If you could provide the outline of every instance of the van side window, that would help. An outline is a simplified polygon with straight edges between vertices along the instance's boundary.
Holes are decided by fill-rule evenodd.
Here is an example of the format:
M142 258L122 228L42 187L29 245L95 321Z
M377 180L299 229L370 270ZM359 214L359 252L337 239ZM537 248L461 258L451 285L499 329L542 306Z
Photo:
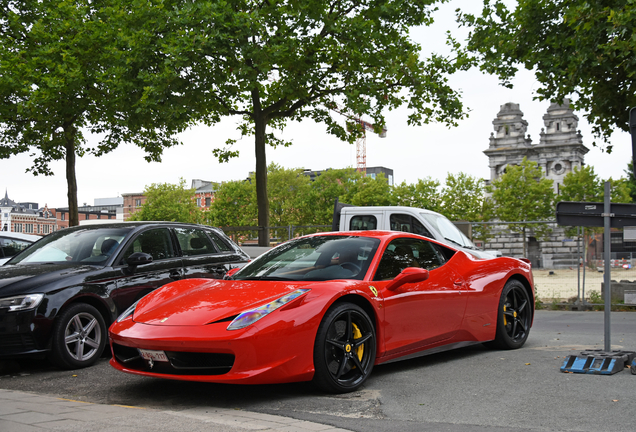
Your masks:
M415 233L416 234L425 236L434 239L434 236L428 231L424 225L411 215L403 214L391 214L390 219L390 224L391 230L396 231Z
M359 230L377 230L377 218L372 215L356 215L351 218L350 223L349 229L354 231Z

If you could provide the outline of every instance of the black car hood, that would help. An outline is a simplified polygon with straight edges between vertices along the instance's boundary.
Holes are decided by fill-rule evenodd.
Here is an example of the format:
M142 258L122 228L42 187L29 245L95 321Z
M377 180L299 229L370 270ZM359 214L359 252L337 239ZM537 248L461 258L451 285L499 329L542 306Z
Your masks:
M81 280L85 279L82 275L98 270L98 267L85 265L77 266L65 264L29 264L25 265L8 265L0 266L0 297L9 297L15 295L40 292L44 293L76 283L76 279Z

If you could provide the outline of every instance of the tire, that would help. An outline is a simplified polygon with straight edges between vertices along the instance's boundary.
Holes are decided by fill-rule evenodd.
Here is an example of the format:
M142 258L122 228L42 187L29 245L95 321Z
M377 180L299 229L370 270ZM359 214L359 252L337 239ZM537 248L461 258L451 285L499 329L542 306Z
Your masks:
M357 305L349 303L341 303L330 308L325 315L318 329L314 347L314 360L315 372L313 380L314 384L323 391L331 393L344 393L354 391L360 387L371 373L375 361L376 349L376 336L375 329L371 320L365 311Z
M103 317L95 307L85 303L76 303L63 310L56 320L53 330L52 341L52 349L48 359L62 369L76 369L88 367L95 363L100 357L104 349L107 338L106 327Z
M496 339L485 344L489 347L497 349L518 349L524 345L528 337L533 314L533 305L523 284L517 280L509 280L503 288L498 306L497 315Z

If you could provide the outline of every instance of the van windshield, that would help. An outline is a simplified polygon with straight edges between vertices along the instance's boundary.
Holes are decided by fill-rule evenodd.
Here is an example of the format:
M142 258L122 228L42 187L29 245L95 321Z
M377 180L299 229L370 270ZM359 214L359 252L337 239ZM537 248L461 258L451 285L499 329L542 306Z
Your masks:
M475 245L449 220L445 217L439 214L431 213L420 213L420 215L442 235L445 239L462 247L470 249L476 249Z

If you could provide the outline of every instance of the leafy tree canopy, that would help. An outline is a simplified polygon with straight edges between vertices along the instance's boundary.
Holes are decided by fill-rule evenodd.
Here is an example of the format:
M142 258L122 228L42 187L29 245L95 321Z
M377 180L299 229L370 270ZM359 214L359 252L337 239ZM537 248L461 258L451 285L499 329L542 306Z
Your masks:
M132 1L130 7L130 19L135 21L135 47L151 46L148 50L139 49L140 55L148 57L145 72L144 105L139 107L140 111L183 106L184 95L190 95L187 107L197 107L195 117L212 124L227 116L238 116L244 120L239 129L242 135L254 136L256 158L255 181L260 226L269 226L269 201L267 197L267 174L266 145L287 145L266 128L281 129L287 121L308 118L326 125L327 132L351 143L362 134L362 128L355 120L344 122L337 110L350 120L366 114L379 129L385 126L384 113L402 105L409 107L408 123L415 124L438 121L453 125L464 116L459 94L448 85L448 75L469 65L465 56L446 57L435 54L421 59L420 47L409 38L409 27L431 24L434 5L445 0L281 0L265 1L243 0L185 2L174 0ZM215 149L215 153L222 162L238 155L230 138L224 148Z
M166 183L158 184L153 184L145 188L144 193L147 199L145 203L135 212L131 215L130 220L143 221L168 221L190 223L201 223L203 220L203 211L196 204L194 197L195 190L187 188L185 180L182 177L178 185Z
M604 181L598 177L592 166L585 166L581 168L576 167L564 177L563 182L558 199L562 201L590 202L604 202ZM617 180L609 179L611 187L611 202L624 203L631 202L629 185L627 179L623 178Z
M522 233L524 248L523 255L526 256L526 231L529 225L525 222L550 220L554 218L555 207L554 203L555 197L552 180L544 178L542 171L536 162L528 161L525 157L520 165L506 167L506 172L499 178L493 181L486 190L492 194L493 208L493 213L496 218L502 221L517 222L508 226L513 231ZM531 225L537 235L545 235L548 229L546 224L533 224Z
M428 209L432 211L440 212L442 205L440 197L440 182L429 177L422 179L418 179L417 183L413 184L408 184L404 182L393 187L392 204L400 206L404 206Z
M533 71L541 86L538 90L539 99L560 103L572 94L574 109L585 111L588 120L592 125L594 134L607 142L614 129L628 130L628 114L630 107L636 106L636 39L634 33L636 26L636 5L634 0L572 0L568 1L518 0L514 10L506 5L511 2L500 0L485 0L482 15L476 16L459 13L459 22L471 27L467 48L476 53L483 71L499 75L504 85L509 87L519 65ZM609 143L606 150L611 151Z
M33 164L28 170L35 174L52 175L49 165L50 161L65 160L71 225L78 225L75 157L90 153L99 156L113 150L122 142L132 142L147 150L149 160L159 160L162 148L177 143L170 136L183 128L182 121L171 123L169 119L179 119L178 115L166 116L159 121L147 112L139 112L134 108L144 84L136 72L137 61L129 56L130 50L115 21L119 22L121 11L117 0L101 0L97 2L87 0L59 1L5 0L0 3L0 159L28 151L34 158ZM95 134L100 141L93 148L86 145L86 134Z

